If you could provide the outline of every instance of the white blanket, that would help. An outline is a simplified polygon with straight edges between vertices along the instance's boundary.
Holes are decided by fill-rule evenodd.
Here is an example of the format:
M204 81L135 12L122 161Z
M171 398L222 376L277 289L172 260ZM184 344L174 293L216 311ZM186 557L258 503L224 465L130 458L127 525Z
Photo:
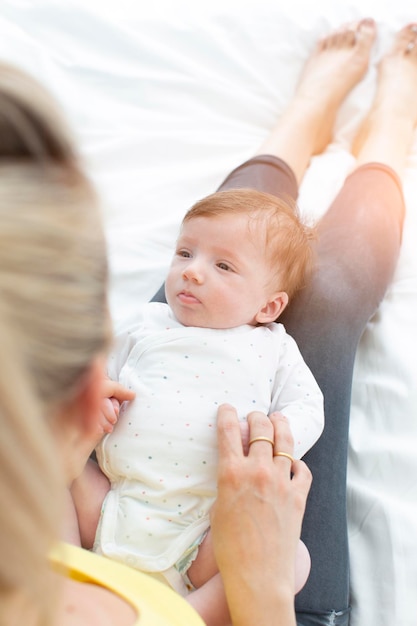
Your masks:
M121 327L134 318L137 306L150 298L164 279L181 216L194 201L214 190L228 171L253 154L290 98L300 70L317 38L344 22L370 15L376 19L380 34L366 79L353 91L340 112L334 141L324 154L315 158L301 188L299 204L303 212L316 217L322 214L354 162L348 151L349 142L372 97L376 76L375 65L395 33L403 24L417 19L416 0L290 0L283 6L282 0L188 0L92 0L0 0L0 58L14 62L34 74L54 93L67 115L88 168L103 199L112 271L111 304L116 326ZM407 211L402 251L395 278L375 318L369 323L358 350L354 374L348 480L348 496L352 583L352 626L416 626L417 618L417 360L413 351L417 348L417 244L417 144L415 140L405 179Z

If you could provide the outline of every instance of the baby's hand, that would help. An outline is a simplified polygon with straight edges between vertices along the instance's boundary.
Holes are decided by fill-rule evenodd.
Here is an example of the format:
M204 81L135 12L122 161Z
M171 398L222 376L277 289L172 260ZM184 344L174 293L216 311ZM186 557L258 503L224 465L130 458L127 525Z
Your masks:
M91 425L91 429L85 430L84 435L77 449L78 458L74 461L74 465L71 480L76 479L82 472L90 455L102 439L104 435L111 432L118 419L121 404L125 401L130 401L134 399L135 393L122 385L111 380L103 376L101 387L101 406L94 421Z
M111 433L118 419L120 408L120 404L117 399L112 397L113 398L104 398L102 401L101 411L100 426L104 434Z
M102 428L103 434L111 433L118 419L121 405L124 401L130 401L134 399L135 393L122 385L105 377L102 384L102 392L103 398L101 410L102 412L100 422L100 427Z

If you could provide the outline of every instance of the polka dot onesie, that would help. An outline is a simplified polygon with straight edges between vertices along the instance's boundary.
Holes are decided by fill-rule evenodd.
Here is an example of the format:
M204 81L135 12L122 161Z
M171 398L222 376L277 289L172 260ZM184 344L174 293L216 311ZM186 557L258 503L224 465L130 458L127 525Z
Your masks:
M101 520L96 539L97 550L110 557L127 563L143 571L160 572L169 568L178 561L191 545L204 535L209 526L209 511L216 496L216 416L218 407L223 403L233 404L242 420L253 410L269 413L278 409L287 416L294 436L296 457L300 458L320 436L324 423L322 395L295 342L280 324L273 323L265 326L243 326L226 330L186 327L178 323L167 304L150 303L144 307L142 319L131 331L119 339L109 362L108 375L136 392L136 399L126 408L123 404L115 430L103 439L96 451L101 470L110 478L111 489L104 503Z

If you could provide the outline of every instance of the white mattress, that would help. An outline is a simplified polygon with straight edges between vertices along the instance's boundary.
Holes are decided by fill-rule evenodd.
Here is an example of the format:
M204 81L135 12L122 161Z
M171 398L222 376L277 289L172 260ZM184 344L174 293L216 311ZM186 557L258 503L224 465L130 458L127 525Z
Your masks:
M376 19L380 33L369 73L363 83L355 89L340 112L335 140L324 154L315 158L302 186L299 204L305 214L320 216L354 163L346 150L360 118L370 102L375 84L375 64L402 24L417 18L416 0L330 0L300 1L256 0L250 2L225 0L128 1L0 0L0 57L14 62L32 72L56 95L69 119L89 170L103 199L112 271L111 305L117 328L134 319L137 306L150 298L164 279L180 219L187 208L196 200L215 189L229 170L252 155L289 99L300 70L317 38L343 22L369 15ZM408 163L405 184L407 211L402 252L395 278L376 317L370 322L359 347L354 374L348 481L349 526L351 551L353 626L416 626L417 622L417 347L417 140Z

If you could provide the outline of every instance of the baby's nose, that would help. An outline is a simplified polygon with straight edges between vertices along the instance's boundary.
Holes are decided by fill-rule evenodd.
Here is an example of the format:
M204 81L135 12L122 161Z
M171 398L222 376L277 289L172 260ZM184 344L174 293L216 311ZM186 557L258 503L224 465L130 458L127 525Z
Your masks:
M203 275L202 270L198 263L194 262L189 263L182 273L183 280L189 280L197 284L201 284L203 280Z

